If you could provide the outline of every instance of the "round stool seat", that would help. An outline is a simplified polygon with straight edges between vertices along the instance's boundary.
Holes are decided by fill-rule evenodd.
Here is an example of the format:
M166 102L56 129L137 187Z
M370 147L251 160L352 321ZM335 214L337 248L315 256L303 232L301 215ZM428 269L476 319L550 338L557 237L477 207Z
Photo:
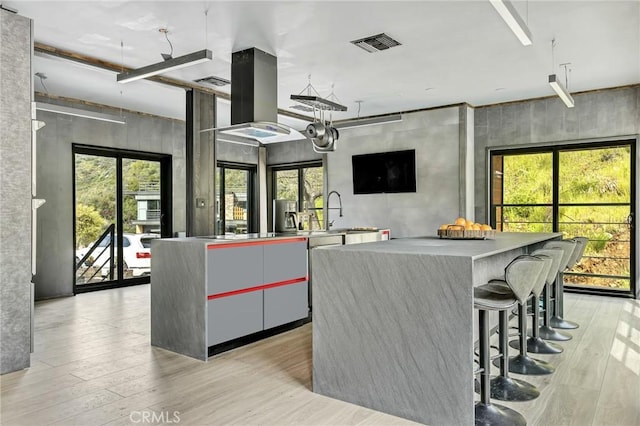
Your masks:
M485 310L506 310L511 308L516 305L518 301L506 282L503 282L506 288L493 281L492 283L482 285L474 288L474 308Z

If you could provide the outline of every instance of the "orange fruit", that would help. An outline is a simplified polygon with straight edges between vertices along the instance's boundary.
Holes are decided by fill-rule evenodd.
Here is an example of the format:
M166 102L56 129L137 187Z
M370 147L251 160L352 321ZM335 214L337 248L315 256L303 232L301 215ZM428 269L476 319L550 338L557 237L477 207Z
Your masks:
M448 228L449 224L443 224L438 228L441 230L446 230Z
M477 223L474 223L472 227L474 228L472 229L478 231L481 230L481 225Z
M490 225L484 224L482 225L481 226L481 230L485 231L492 230L492 227Z
M456 225L460 225L465 226L467 221L466 220L465 218L461 217L460 217L456 219L454 223Z

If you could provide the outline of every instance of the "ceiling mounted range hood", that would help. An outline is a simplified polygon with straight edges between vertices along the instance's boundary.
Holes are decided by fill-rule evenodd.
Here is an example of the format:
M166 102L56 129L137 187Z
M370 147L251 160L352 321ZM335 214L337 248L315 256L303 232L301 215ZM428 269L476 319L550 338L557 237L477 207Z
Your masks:
M206 130L216 130L216 139L234 143L246 143L258 146L265 144L307 139L302 133L288 126L277 123L277 58L256 48L250 48L232 54L231 87L231 126Z

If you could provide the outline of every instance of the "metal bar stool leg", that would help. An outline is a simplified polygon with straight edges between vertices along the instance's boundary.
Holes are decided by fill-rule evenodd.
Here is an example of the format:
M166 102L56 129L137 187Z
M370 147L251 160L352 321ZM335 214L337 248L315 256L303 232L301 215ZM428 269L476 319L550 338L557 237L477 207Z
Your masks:
M531 331L531 336L527 340L527 351L532 353L549 354L557 354L563 352L563 348L556 344L543 340L539 335L540 322L539 299L535 294L533 297L533 323ZM513 341L509 344L516 349L520 348L520 341Z
M556 283L555 296L555 310L554 314L550 319L549 325L553 328L564 329L575 329L579 327L577 323L563 319L563 296L564 294L563 273L560 273L558 279Z
M475 406L475 425L484 425L525 426L527 421L521 414L509 408L491 403L490 398L490 381L489 377L490 371L489 342L489 331L488 312L485 310L479 310L479 333L480 373L480 400Z
M509 372L530 375L545 375L553 373L555 371L555 367L548 363L540 360L529 357L526 350L527 346L527 341L526 330L527 326L526 305L522 304L519 307L518 317L519 321L519 354L509 359Z
M557 331L550 327L551 311L552 305L550 301L550 286L548 285L544 289L545 312L543 326L539 328L539 334L542 339L556 341L565 341L570 340L573 336ZM558 280L556 277L556 284Z
M509 344L508 339L508 319L509 311L499 311L499 348L501 356L493 363L500 367L500 375L491 379L491 398L506 401L526 401L534 399L540 395L540 391L533 385L527 382L509 377L509 372L511 371L510 362L508 351Z
M563 267L559 269L555 290L555 309L553 315L550 320L548 325L554 328L567 329L573 329L578 328L578 324L574 322L568 321L563 319L563 302L564 288L563 271L570 270L579 262L583 255L589 242L588 238L579 236L570 240L554 241L545 244L545 247L549 245L554 246L563 245L566 253L570 255Z

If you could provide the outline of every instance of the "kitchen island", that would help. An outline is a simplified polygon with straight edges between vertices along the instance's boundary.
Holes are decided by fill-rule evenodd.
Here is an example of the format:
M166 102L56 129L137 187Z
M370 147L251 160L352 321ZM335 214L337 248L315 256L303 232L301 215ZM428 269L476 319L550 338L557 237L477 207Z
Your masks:
M389 230L374 231L370 230L344 229L327 231L304 231L289 233L237 234L182 238L156 239L152 241L151 330L151 344L160 347L202 360L221 352L302 325L310 320L311 300L308 253L318 246L352 244L388 238Z
M152 241L151 328L151 344L202 360L242 343L235 340L251 336L256 339L285 325L306 320L308 315L307 237L269 233L185 238L159 239Z
M555 233L499 233L491 240L447 240L434 237L410 238L356 245L321 248L312 252L314 289L313 332L313 391L328 396L427 424L445 424L470 425L474 423L473 359L474 331L473 287L502 276L506 265L517 255L535 250L547 241L562 237Z

